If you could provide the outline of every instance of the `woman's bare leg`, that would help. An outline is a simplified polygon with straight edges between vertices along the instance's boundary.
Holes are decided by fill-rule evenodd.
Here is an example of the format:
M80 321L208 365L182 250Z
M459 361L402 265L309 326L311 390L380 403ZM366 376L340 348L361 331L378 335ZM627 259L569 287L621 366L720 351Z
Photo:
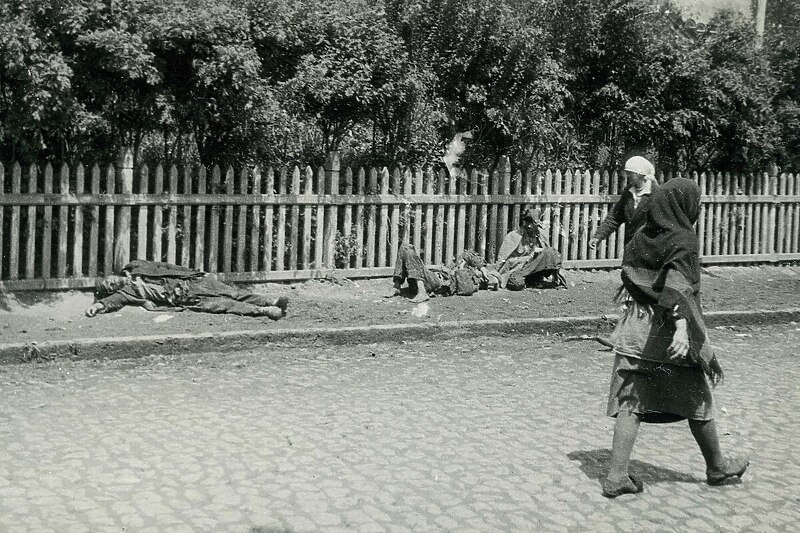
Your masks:
M722 469L724 465L719 443L718 435L715 421L713 420L689 420L689 426L696 441L699 446L705 460L708 469L715 471Z
M640 423L640 419L636 414L626 410L620 410L616 418L609 469L607 478L612 481L620 481L627 480L628 476L628 469L631 455L638 433Z

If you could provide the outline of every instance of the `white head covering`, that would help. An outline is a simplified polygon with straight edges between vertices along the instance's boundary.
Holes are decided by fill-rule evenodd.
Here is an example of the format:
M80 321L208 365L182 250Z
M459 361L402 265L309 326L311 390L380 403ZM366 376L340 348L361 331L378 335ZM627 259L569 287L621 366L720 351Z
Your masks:
M624 170L633 172L649 178L655 178L655 170L653 165L646 159L640 156L634 156L627 160L625 164Z

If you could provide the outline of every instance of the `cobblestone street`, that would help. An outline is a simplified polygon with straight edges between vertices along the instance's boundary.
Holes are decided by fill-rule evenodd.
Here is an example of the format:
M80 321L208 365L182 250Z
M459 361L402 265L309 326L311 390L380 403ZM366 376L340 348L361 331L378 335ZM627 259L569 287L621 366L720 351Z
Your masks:
M0 531L65 532L136 531L273 532L356 531L790 531L800 519L800 395L800 328L795 324L761 330L742 328L711 331L728 380L715 393L723 451L751 455L751 466L741 484L716 488L706 485L703 460L685 423L642 426L631 471L646 483L644 494L609 500L602 497L598 480L609 454L612 425L604 412L613 356L594 342L568 342L552 337L477 338L458 343L421 343L326 347L173 357L151 356L133 360L46 363L0 367Z

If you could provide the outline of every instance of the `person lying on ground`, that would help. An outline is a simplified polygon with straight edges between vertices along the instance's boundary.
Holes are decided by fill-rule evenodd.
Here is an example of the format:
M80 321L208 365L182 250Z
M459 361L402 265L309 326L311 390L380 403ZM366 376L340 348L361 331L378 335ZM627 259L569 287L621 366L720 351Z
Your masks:
M413 246L409 244L402 244L398 251L393 278L393 290L386 297L400 296L403 285L407 279L409 286L416 288L416 294L411 301L418 302L426 301L432 296L470 295L480 289L498 290L500 281L500 276L491 266L485 263L475 252L465 251L460 258L458 264L452 268L445 266L426 266Z
M521 216L519 227L513 230L506 235L501 245L495 266L502 279L501 286L511 290L522 290L527 287L542 286L567 287L566 280L561 272L562 260L561 254L550 245L542 230L541 214L538 209L526 208Z
M659 186L655 179L655 170L652 164L642 156L635 156L627 160L624 170L627 180L628 186L604 219L589 242L590 249L595 249L599 242L604 240L617 231L621 225L625 223L624 244L628 243L637 229L644 224L646 212L650 201L651 194L657 190Z
M215 279L204 272L168 263L137 260L126 265L120 275L112 275L98 280L95 289L95 301L86 311L86 316L93 317L98 314L114 312L127 305L140 306L147 310L154 311L170 308L210 313L225 313L256 317L265 316L276 321L285 316L289 297L270 297L239 289Z

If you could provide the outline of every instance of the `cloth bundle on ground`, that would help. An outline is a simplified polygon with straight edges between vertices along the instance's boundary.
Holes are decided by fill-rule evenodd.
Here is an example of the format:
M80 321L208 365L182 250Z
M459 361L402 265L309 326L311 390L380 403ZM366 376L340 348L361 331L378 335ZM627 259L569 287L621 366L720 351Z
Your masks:
M284 316L289 300L285 297L279 298L252 293L221 282L201 271L170 263L140 260L135 260L124 266L120 275L103 278L97 281L95 291L95 302L86 314L90 316L100 313L113 312L127 305L141 306L148 310L158 310L162 308L183 309L211 313L227 313L245 316L266 316L275 320Z

